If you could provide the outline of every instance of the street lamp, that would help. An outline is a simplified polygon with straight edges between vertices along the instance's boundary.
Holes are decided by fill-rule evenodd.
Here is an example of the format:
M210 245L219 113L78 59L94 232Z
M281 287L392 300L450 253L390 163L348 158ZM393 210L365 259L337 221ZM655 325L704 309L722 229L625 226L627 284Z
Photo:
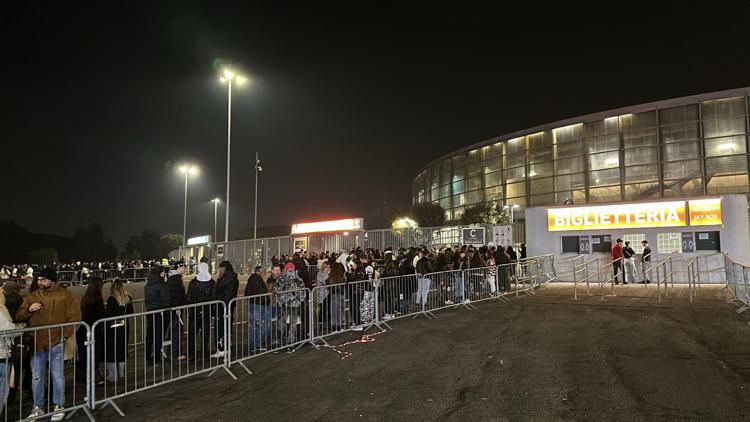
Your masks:
M511 217L511 224L515 223L514 222L514 209L516 209L520 208L520 205L516 204L511 205L506 205L502 208L507 209L511 210L510 211Z
M187 212L188 181L189 175L196 175L199 170L197 166L186 164L179 167L180 172L184 173L185 177L184 192L184 207L183 230L183 246L187 246L186 230Z
M256 265L257 263L257 255L256 257L257 249L256 243L257 233L257 219L258 197L258 176L261 171L262 173L262 167L261 167L258 153L256 151L254 170L255 168L255 188L254 197L255 195L254 204L254 212L253 235L253 255L256 259Z
M228 115L227 124L227 171L226 194L226 202L225 206L226 210L225 225L225 241L228 241L229 229L230 179L230 168L231 146L231 108L232 88L235 83L240 86L247 82L247 78L238 74L229 68L225 68L222 74L219 78L222 83L226 83L228 88Z
M217 241L217 215L218 205L220 202L220 198L216 198L211 201L214 205L214 221L213 242L216 243Z

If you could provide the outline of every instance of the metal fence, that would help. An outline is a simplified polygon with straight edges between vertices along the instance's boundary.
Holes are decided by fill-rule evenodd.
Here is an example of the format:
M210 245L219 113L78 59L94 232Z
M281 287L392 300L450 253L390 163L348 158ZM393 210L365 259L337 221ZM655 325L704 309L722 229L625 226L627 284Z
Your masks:
M91 337L91 328L84 322L65 323L3 331L0 335L1 346L4 356L0 355L0 397L5 398L12 389L13 395L8 400L3 410L5 420L32 420L51 417L60 418L64 415L70 416L82 409L92 421L88 400L90 389L90 364L91 358L87 345ZM30 400L24 393L28 388L32 392Z
M36 395L31 404L20 393L5 406L6 419L49 417L64 412L71 414L81 409L93 420L91 410L110 406L121 415L125 416L115 400L200 374L211 374L222 369L235 378L230 366L237 364L252 374L245 363L250 358L284 350L292 352L307 342L315 346L326 345L331 336L345 332L387 327L390 320L407 316L433 318L439 310L462 308L474 309L474 303L491 300L499 300L512 294L529 293L555 277L549 272L551 256L531 258L505 265L423 274L417 274L293 289L252 296L235 298L227 304L221 301L210 301L145 312L141 301L124 304L116 310L117 314L97 321L90 327L82 321L0 332L0 340L17 345L13 354L0 359L0 387L21 386L30 371L34 372L31 383ZM14 378L9 375L12 362Z

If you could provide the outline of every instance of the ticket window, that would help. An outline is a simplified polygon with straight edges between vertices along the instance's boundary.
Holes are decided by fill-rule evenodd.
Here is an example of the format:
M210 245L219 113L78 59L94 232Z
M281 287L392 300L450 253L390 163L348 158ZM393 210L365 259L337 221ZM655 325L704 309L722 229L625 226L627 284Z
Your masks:
M643 250L642 241L647 239L645 234L631 233L627 233L629 234L624 234L622 238L623 242L630 242L630 247L634 250L636 254L642 254Z

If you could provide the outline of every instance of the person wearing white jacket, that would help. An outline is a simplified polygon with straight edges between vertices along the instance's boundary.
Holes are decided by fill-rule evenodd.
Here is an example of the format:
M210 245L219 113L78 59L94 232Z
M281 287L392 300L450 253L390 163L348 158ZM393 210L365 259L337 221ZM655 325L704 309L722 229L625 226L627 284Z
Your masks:
M11 350L14 338L19 336L5 336L0 333L0 413L4 408L8 397L10 378L9 380L10 368L12 363L11 356ZM26 324L18 324L14 323L5 304L6 304L4 289L0 288L0 332L24 328Z

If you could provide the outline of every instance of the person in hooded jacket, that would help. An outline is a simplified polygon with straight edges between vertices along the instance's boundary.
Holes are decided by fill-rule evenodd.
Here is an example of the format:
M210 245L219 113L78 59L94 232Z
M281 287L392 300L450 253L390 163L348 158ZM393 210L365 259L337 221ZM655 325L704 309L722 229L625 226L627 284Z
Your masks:
M256 266L253 273L248 279L244 294L247 298L248 308L248 340L251 344L251 351L255 353L263 352L267 350L264 344L264 338L270 334L269 325L271 321L271 315L269 309L270 299L267 293L267 286L262 276L263 272L262 266Z
M165 267L160 266L156 266L152 268L144 288L144 303L146 311L154 311L169 308L170 304L170 299L168 290L164 278L166 274ZM156 364L162 349L165 319L168 319L168 314L161 312L146 315L147 328L146 341L146 364L150 366Z
M278 314L278 321L282 328L282 342L288 346L287 353L291 353L296 350L292 347L296 342L297 326L297 322L300 316L300 307L306 296L303 281L298 275L296 270L294 264L290 262L285 265L281 278L275 284L273 290L277 298Z
M208 305L189 308L188 347L188 356L192 359L203 361L208 357L210 348L210 329L212 318L218 318L216 306ZM216 283L209 272L209 267L207 263L202 262L198 264L198 273L196 277L189 282L186 300L188 304L195 304L208 302L213 300ZM196 351L196 342L197 338L201 343L201 356L197 356Z
M234 272L232 264L228 261L222 261L219 266L218 271L218 278L215 291L215 300L222 300L227 308L231 300L237 297L239 282L237 274ZM213 358L220 358L224 356L225 350L225 324L219 323L216 328L217 344L217 351L210 356ZM234 303L230 309L230 319L229 326L232 326L234 313Z
M170 300L170 307L177 307L187 305L187 300L183 280L183 275L186 269L185 262L177 262L168 274L166 284ZM182 314L181 310L173 310L170 314L170 324L169 328L171 343L172 356L181 361L187 358L182 352L181 344L183 327L184 323L182 319Z

